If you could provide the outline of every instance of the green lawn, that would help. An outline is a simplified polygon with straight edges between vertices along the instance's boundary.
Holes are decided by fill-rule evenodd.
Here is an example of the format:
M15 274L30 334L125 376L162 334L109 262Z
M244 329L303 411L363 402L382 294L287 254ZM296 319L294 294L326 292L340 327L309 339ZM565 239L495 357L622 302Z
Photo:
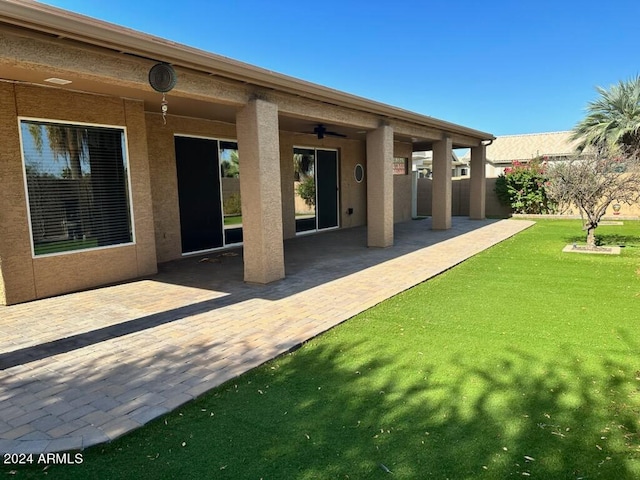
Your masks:
M620 257L560 253L564 245L583 238L578 221L541 221L537 225L443 274L369 310L296 350L228 383L184 407L115 442L85 450L83 465L48 468L48 478L145 479L171 478L254 479L495 479L518 478L555 479L640 479L640 222L598 228L597 233L626 245ZM35 470L19 471L12 478L28 478Z
M240 225L242 222L242 215L225 215L224 218L224 226L236 225Z
M35 254L40 255L63 252L82 249L97 248L98 246L98 240L94 238L90 239L64 240L61 241L44 243L39 243L35 245Z

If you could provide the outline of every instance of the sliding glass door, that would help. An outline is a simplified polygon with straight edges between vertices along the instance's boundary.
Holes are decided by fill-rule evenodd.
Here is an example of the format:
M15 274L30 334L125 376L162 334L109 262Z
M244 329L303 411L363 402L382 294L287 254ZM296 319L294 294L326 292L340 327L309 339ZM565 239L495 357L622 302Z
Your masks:
M236 142L211 139L175 136L176 163L182 247L182 253L192 253L220 248L228 245L242 242L242 220L239 183L239 162Z
M335 228L339 227L339 190L338 185L339 175L338 154L336 150L305 148L294 148L293 156L294 168L294 193L296 224L296 232L300 233Z

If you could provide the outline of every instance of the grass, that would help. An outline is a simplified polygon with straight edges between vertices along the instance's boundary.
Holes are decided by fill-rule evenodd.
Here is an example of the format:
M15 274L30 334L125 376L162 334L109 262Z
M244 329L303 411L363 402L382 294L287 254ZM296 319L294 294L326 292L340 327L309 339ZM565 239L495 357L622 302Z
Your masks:
M74 250L94 248L98 247L98 243L97 239L79 239L75 240L71 239L72 240L65 240L54 242L48 242L38 243L34 245L36 255L40 255L70 251Z
M224 218L224 226L234 225L238 225L242 224L242 215L238 214L240 215L225 215Z
M597 233L625 239L622 256L563 255L561 249L581 232L577 221L542 221L530 229L482 253L434 279L405 292L357 316L289 354L280 357L212 391L172 413L108 445L87 449L82 465L49 467L48 478L145 479L171 478L262 479L344 479L381 478L493 479L516 478L563 479L640 479L640 314L640 222L626 222L626 226L599 227ZM42 469L15 469L15 478L40 478Z

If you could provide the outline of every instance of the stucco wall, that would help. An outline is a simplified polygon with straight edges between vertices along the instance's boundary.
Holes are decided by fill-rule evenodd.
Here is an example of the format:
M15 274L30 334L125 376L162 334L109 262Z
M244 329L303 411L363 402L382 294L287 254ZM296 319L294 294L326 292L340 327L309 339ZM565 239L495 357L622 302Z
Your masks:
M617 215L622 216L640 216L640 203L629 205L621 203L621 208ZM606 211L606 215L612 215L610 216L616 215L613 208L612 203Z
M367 173L366 146L364 141L348 140L342 140L343 145L340 152L340 226L346 228L365 225L367 221ZM355 166L361 164L364 168L365 173L363 182L358 183L355 178ZM352 214L347 213L349 208L354 209Z
M5 83L0 85L1 118L0 123L3 145L0 151L0 170L2 215L0 219L0 256L3 284L0 303L12 304L132 278L157 272L150 191L147 146L142 103L123 99L75 93L57 89ZM19 137L18 116L57 121L78 122L126 127L135 238L135 244L82 252L72 252L51 256L34 258L31 251L26 195Z
M469 216L469 198L470 178L452 180L452 216ZM496 178L486 178L486 203L485 207L487 216L509 217L509 209L501 205L498 201L494 191ZM431 209L432 179L422 178L418 180L417 205L417 214L423 216L430 216L432 213Z
M394 142L394 157L410 159L408 161L408 171L406 175L394 175L394 223L406 221L411 219L412 186L411 188L412 175L410 171L411 167L412 150L412 146L406 143Z
M0 148L0 271L0 303L5 304L15 303L35 298L35 285L31 258L29 232L26 214L26 199L20 147L15 98L15 85L7 83L0 83L0 135L2 139L2 148Z

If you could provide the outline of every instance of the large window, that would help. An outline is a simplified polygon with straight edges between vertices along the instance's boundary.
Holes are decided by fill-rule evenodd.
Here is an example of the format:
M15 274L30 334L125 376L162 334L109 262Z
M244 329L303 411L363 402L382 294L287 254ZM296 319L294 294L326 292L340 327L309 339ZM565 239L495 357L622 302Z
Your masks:
M123 129L80 125L61 124L30 120L21 120L20 124L34 254L36 256L70 251L119 245L133 242L125 142Z

